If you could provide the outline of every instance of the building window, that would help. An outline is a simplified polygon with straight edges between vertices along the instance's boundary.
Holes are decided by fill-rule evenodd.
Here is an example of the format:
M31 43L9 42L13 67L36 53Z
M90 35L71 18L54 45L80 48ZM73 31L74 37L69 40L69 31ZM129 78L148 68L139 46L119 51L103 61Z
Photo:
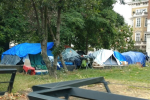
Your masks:
M136 33L135 37L135 41L140 41L140 33Z
M145 27L147 27L147 18L145 18Z
M145 42L146 40L146 36L147 34L145 32L144 37Z
M136 18L136 25L137 27L141 27L141 18Z

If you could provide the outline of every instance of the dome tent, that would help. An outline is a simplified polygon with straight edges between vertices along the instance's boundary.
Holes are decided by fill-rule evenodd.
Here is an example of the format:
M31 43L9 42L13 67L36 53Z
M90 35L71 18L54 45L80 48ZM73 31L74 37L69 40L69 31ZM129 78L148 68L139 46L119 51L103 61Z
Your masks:
M64 60L73 61L76 59L79 59L80 55L75 51L71 48L66 48L62 53L62 55Z
M120 65L120 63L118 59L114 56L114 52L112 50L102 49L100 50L99 50L94 53L93 52L93 56L97 57L94 59L94 63L95 62L101 66L102 64L102 66L105 65L103 66L108 65Z

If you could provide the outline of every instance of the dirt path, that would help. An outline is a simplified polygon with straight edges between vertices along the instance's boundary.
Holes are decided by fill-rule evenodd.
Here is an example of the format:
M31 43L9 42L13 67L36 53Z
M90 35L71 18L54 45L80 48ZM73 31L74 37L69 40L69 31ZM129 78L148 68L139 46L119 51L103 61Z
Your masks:
M126 83L126 84L122 82L111 80L107 80L109 84L108 85L111 92L111 93L115 94L128 96L133 97L139 98L148 99L150 100L150 86L149 84L145 84L139 83L138 84L134 83ZM106 92L105 88L104 88L103 84L97 84L93 85L80 87L82 88L96 91ZM72 100L88 100L86 99L81 99L73 97L69 98Z
M139 98L150 99L150 88L148 89L146 88L136 87L125 85L111 84L109 84L109 88L111 91L111 93L116 94L128 96L135 97ZM102 84L97 84L97 85L90 87L85 86L81 88L92 90L106 92L105 88L104 87Z
M134 97L148 99L150 99L150 85L148 84L141 84L137 83L139 84L134 83L130 84L132 83L126 83L126 84L122 82L111 80L106 80L109 81L110 84L108 84L109 88L110 89L112 93L122 95ZM0 97L0 100L28 100L27 95L27 94L33 90L30 89L28 89L24 91L20 91L19 93L13 94L7 94L6 92L6 95L2 97ZM107 92L106 91L104 87L103 84L95 84L93 85L85 86L81 87L81 88L97 91ZM77 98L79 99L72 97L70 97L70 100L87 100L85 99L81 99Z
M133 83L135 82L131 83L132 82L124 83L112 80L108 80L110 81L109 87L112 93L117 94L129 96L134 97L148 99L150 99L150 84L142 83Z

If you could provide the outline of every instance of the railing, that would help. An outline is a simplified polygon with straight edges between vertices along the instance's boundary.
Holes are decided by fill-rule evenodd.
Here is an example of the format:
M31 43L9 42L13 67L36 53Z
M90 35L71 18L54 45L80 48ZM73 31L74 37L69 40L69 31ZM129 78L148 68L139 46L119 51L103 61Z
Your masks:
M141 12L139 12L134 14L138 15L142 15L144 13Z
M136 2L141 1L139 2L144 1L149 1L147 0L129 0L129 2Z
M133 13L133 16L144 15L148 14L148 12L136 12L138 13Z
M131 4L132 3L137 3L144 2L148 2L150 0L129 0L125 3Z
M146 41L135 41L135 45L140 45L138 46L142 45L145 46L146 45Z
M148 14L148 12L144 12L144 14Z

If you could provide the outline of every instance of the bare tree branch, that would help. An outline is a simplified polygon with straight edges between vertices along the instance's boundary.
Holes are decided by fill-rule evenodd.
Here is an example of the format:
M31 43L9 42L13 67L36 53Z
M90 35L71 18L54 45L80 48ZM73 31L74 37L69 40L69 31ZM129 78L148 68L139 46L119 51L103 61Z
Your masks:
M39 0L41 1L39 2L41 6L40 5L40 9L41 17L40 15L41 19L41 28L42 26L41 30L45 29L44 28L44 17L43 19L44 15L44 12L43 12L45 5L43 8L42 1L43 0Z
M48 26L50 30L50 33L52 37L54 42L56 41L56 39L53 32L51 25L51 20L50 22L51 18L47 17Z
M58 10L57 23L57 27L56 34L56 38L58 42L59 44L60 42L60 30L61 18L61 11L62 7L61 3L62 5L62 0L59 0L58 5ZM59 6L59 4L60 4L60 5Z
M36 7L34 0L31 0L34 10L36 16L37 24L37 29L39 35L40 24L39 23L39 19Z

